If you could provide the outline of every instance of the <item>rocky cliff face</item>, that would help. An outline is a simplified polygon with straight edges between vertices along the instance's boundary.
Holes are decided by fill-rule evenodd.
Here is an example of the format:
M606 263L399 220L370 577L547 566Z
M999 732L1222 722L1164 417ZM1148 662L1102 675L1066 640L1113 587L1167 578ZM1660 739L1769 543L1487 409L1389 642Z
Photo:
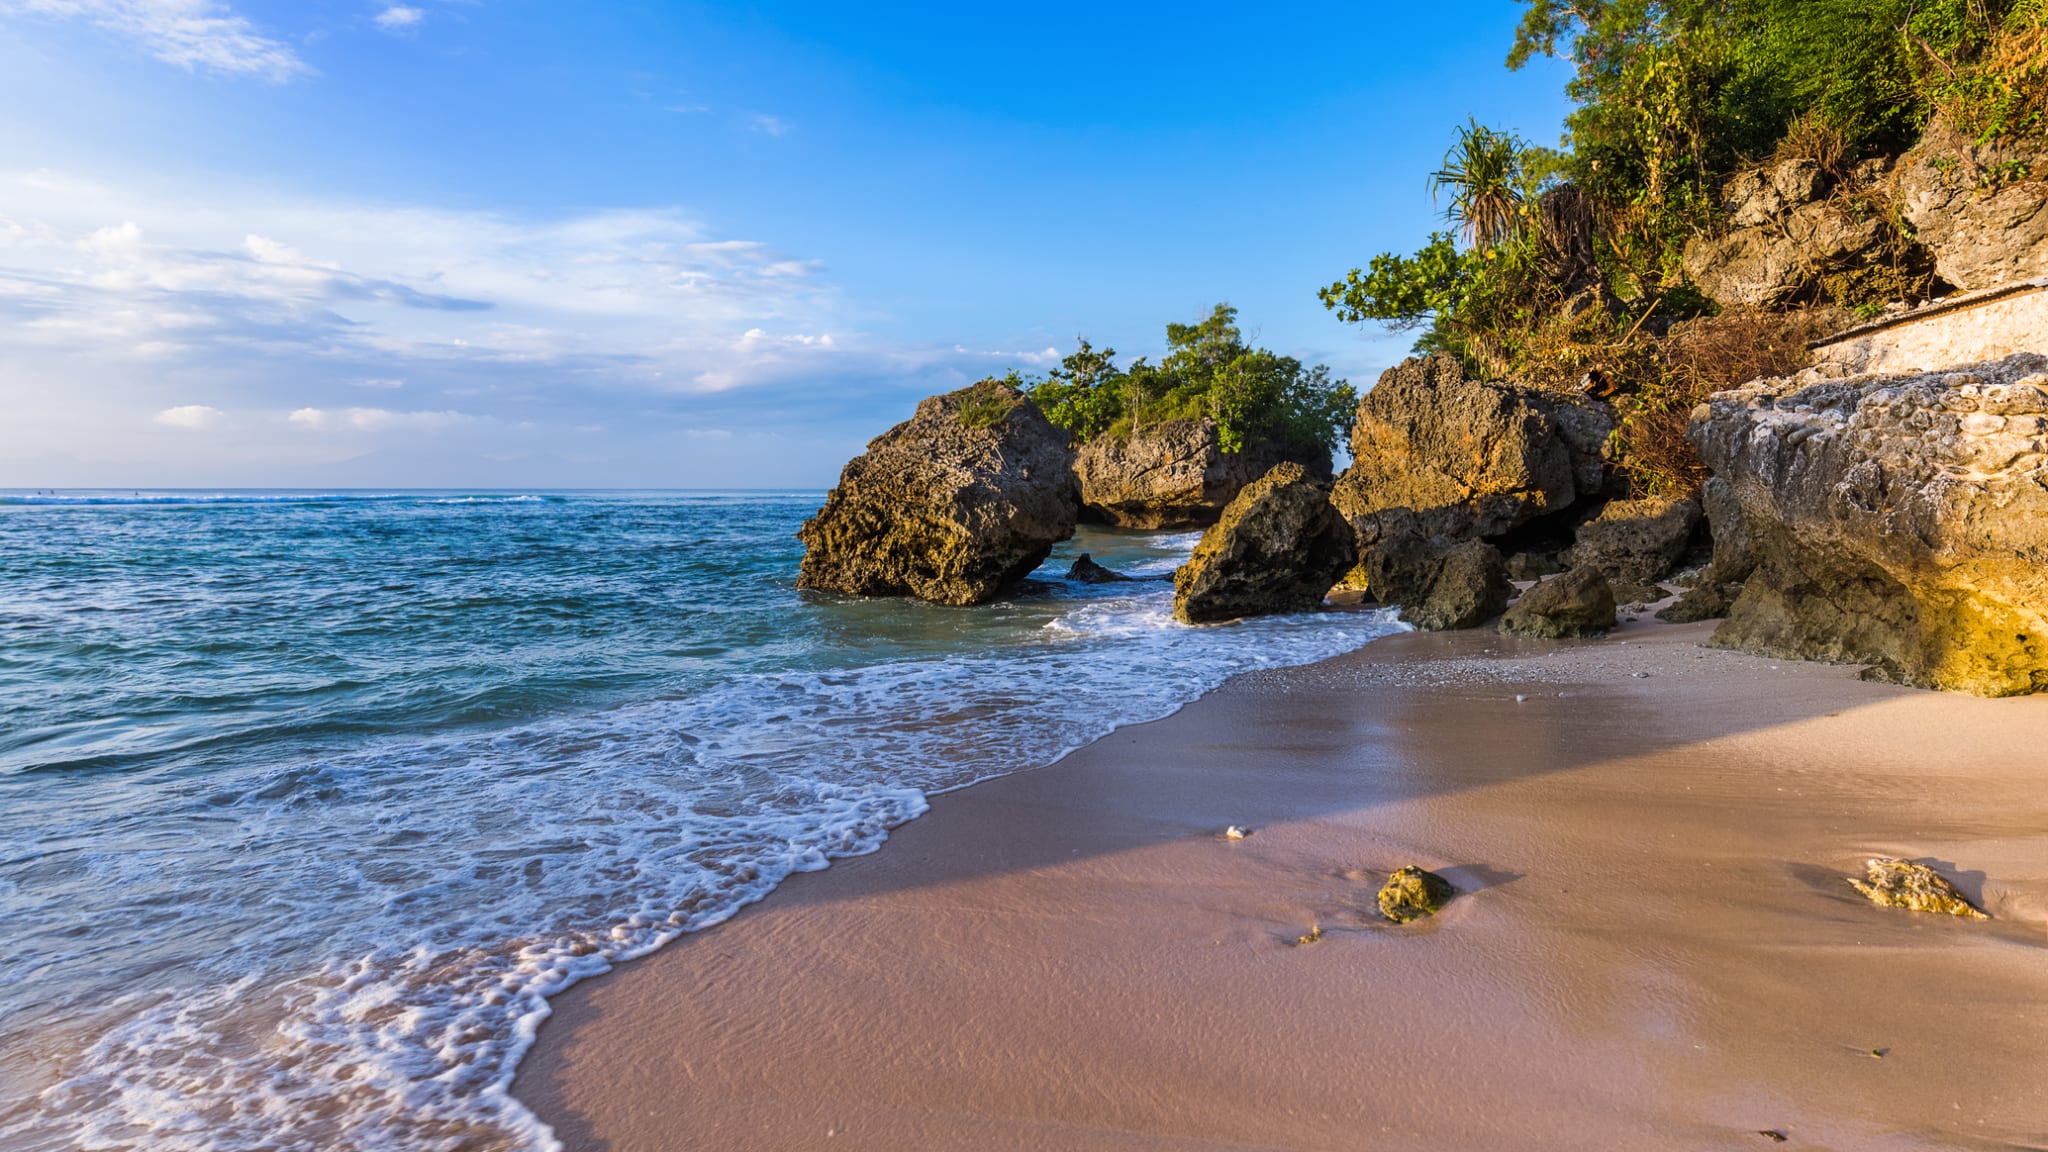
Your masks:
M1504 534L1539 517L1562 512L1601 493L1605 481L1604 445L1615 424L1611 410L1601 401L1504 383L1468 380L1457 359L1441 354L1407 361L1387 371L1361 402L1350 442L1354 460L1335 485L1331 500L1354 529L1362 554L1401 535L1449 543Z
M1223 509L1240 490L1281 462L1301 463L1311 476L1327 482L1331 473L1328 452L1318 447L1290 447L1268 444L1252 445L1237 453L1223 453L1214 419L1173 420L1143 427L1124 437L1099 437L1082 447L1075 463L1084 517L1124 527L1154 529L1203 527L1216 522Z
M1839 298L1895 298L1926 287L1927 253L1895 235L1885 213L1869 201L1847 196L1829 196L1829 183L1818 163L1795 158L1766 169L1740 173L1724 190L1731 228L1721 235L1697 238L1688 244L1682 256L1686 274L1702 291L1725 306L1768 307L1819 294ZM1864 170L1856 188L1876 188L1881 176L1881 162Z
M1694 414L1689 436L1737 504L1754 568L1714 640L1719 644L1777 656L1870 664L1875 675L1909 684L2000 696L2048 689L2048 357L2023 354L1947 372L1903 377L1833 377L1825 367L1715 395Z
M2038 178L2048 171L2048 155L2012 152L1994 145L1984 145L1936 119L1913 150L1901 158L1896 177L1898 197L1906 219L1933 254L1939 277L1959 290L1974 291L2048 275L2048 183ZM2028 179L2011 179L2007 173L2032 173Z
M1240 491L1201 540L1188 563L1175 576L1175 616L1187 623L1201 623L1249 616L1314 610L1356 559L1352 533L1330 504L1327 489L1298 464L1283 463Z
M848 463L821 511L798 532L806 547L798 586L874 596L911 595L942 604L965 605L985 601L1037 568L1056 542L1072 535L1078 508L1069 438L1017 390L991 381L922 401L911 419L870 442L866 453Z

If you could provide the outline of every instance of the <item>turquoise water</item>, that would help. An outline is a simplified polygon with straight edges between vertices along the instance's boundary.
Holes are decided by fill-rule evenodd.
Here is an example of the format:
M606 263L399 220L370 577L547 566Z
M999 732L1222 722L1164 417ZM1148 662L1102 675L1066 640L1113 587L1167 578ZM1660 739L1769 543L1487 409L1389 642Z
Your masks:
M1090 587L1060 579L1077 551L1137 575L1169 574L1196 537L1083 531L1013 598L969 610L796 592L797 525L819 505L819 493L0 493L0 972L0 1149L534 1149L554 1139L505 1089L553 990L730 915L790 874L874 848L937 791L1048 762L1121 724L1161 717L1237 671L1318 660L1392 630L1378 614L1328 613L1195 629L1170 621L1170 585L1158 579Z

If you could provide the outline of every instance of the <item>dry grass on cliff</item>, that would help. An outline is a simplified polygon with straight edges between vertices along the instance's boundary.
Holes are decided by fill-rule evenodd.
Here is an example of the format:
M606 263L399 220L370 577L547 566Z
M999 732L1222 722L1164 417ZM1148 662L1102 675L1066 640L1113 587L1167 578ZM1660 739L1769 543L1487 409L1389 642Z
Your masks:
M1621 421L1617 436L1620 462L1635 494L1695 494L1707 474L1685 433L1692 410L1710 395L1761 377L1786 375L1804 366L1810 357L1805 343L1842 327L1845 317L1837 309L1816 307L1783 313L1732 311L1675 325L1667 336L1645 347L1645 371L1635 394L1620 401Z

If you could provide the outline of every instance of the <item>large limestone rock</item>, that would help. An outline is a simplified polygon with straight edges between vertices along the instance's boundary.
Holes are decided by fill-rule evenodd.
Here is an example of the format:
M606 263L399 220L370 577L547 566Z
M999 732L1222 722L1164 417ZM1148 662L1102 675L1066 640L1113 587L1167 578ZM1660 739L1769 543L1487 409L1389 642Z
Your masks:
M1406 361L1386 372L1360 403L1351 439L1353 462L1336 483L1331 500L1355 530L1361 551L1368 553L1386 539L1409 533L1448 543L1503 534L1534 519L1569 509L1578 500L1599 494L1605 480L1604 446L1615 424L1612 412L1603 401L1503 383L1468 380L1456 358L1441 354Z
M1249 445L1240 453L1223 452L1217 422L1206 417L1149 424L1120 437L1098 437L1081 448L1076 464L1084 517L1126 527L1152 529L1203 527L1216 522L1223 509L1244 486L1264 475L1275 464L1290 460L1304 465L1311 475L1327 482L1331 473L1328 451L1319 446Z
M1503 633L1541 638L1593 638L1617 626L1617 604L1610 584L1596 568L1576 568L1536 584L1522 595L1503 616L1498 629Z
M1613 583L1648 585L1667 576L1684 555L1700 517L1699 505L1690 499L1666 497L1611 501L1595 519L1580 526L1570 556L1572 565L1595 567Z
M1657 618L1676 623L1686 623L1725 617L1739 596L1742 584L1754 569L1756 561L1739 501L1728 483L1720 477L1709 477L1702 487L1701 505L1711 533L1712 559L1692 588L1688 589L1678 601L1657 613Z
M1771 307L1817 291L1843 302L1859 303L1873 295L1889 298L1909 292L1925 270L1925 255L1910 245L1898 245L1884 216L1847 197L1824 197L1829 187L1818 163L1792 158L1767 169L1744 171L1731 179L1725 193L1731 229L1721 235L1697 237L1688 243L1681 257L1688 279L1724 306Z
M798 532L806 547L797 585L869 596L913 595L943 605L982 603L1035 570L1057 542L1073 534L1078 506L1068 439L1017 389L991 381L921 401L912 418L871 441L866 453L848 463L822 509Z
M1714 395L1694 413L1689 433L1703 459L1739 500L1756 566L1715 637L1716 644L1784 657L1870 664L1874 675L1909 684L2000 696L2048 689L2048 357L2021 354L1945 373L1837 378L1820 368Z
M1503 612L1514 592L1501 553L1491 545L1477 540L1460 543L1442 555L1425 596L1402 611L1401 618L1423 631L1468 630Z
M2032 148L2019 153L1994 145L1982 145L1938 119L1930 125L1915 148L1902 157L1896 173L1897 192L1902 210L1920 242L1933 251L1936 270L1943 280L1964 292L1990 288L2048 275L2048 183L2039 178L2048 171L2048 155ZM2029 179L2001 181L2001 174L2015 169L2033 174Z
M1299 464L1285 462L1239 492L1198 544L1190 560L1175 575L1175 616L1185 622L1198 623L1258 615L1314 610L1357 560L1351 531L1329 502L1328 491Z

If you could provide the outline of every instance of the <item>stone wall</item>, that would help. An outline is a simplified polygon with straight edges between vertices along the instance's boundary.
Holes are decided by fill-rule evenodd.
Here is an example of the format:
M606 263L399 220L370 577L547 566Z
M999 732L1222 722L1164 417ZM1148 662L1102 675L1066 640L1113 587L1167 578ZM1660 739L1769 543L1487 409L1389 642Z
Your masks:
M1877 374L1901 375L1936 371L1952 366L2000 359L2019 352L2048 352L2048 278L1982 292L1953 296L1883 317L1840 334L1816 346L1814 362L1856 375Z

